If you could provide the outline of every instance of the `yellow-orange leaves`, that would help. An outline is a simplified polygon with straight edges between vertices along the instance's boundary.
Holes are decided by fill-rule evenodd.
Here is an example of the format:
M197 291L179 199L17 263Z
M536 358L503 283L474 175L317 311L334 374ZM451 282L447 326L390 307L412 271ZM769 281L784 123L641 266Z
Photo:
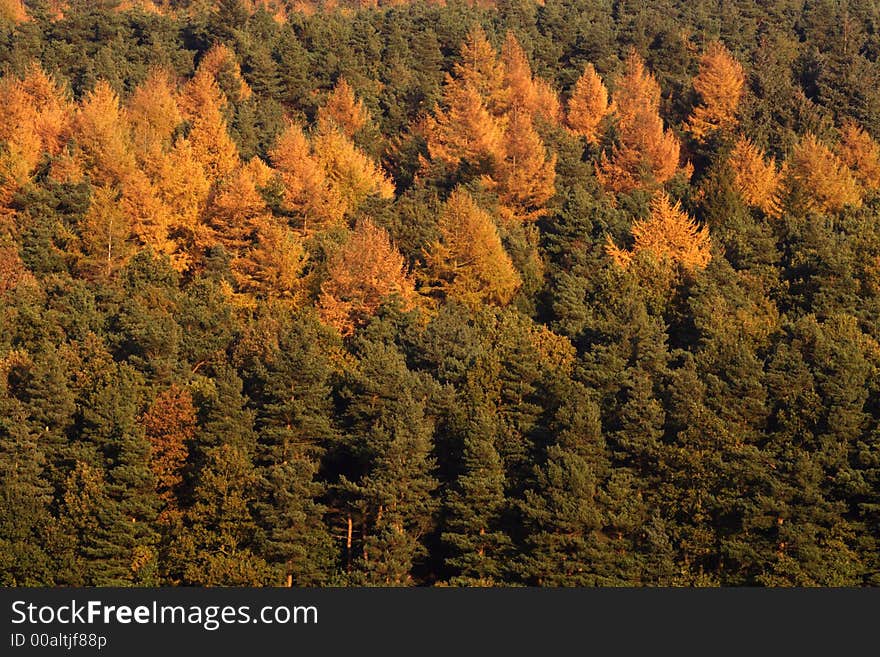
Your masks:
M356 327L366 322L386 300L393 296L399 297L405 308L411 308L415 300L414 282L407 270L404 259L392 243L388 233L368 219L361 219L347 241L334 256L329 264L327 280L321 286L319 308L323 321L339 329L344 336L352 333Z
M676 136L669 130L664 131L663 122L659 114L660 88L653 75L647 72L642 59L632 50L626 62L626 69L613 95L619 143L612 151L610 158L604 155L597 169L597 176L605 188L614 192L627 192L642 187L649 187L666 182L679 170L680 145Z
M239 163L237 148L228 133L222 109L226 104L227 100L211 75L200 71L184 86L179 101L181 110L185 118L190 121L190 129L188 135L193 157L203 166L212 183L216 183L232 173L237 167Z
M204 74L212 78L228 99L232 102L237 102L249 98L253 92L243 78L240 69L235 53L226 44L216 44L202 57L197 70L197 75Z
M780 196L783 182L783 173L779 171L773 158L766 159L763 153L748 139L741 137L731 153L729 162L734 175L734 183L746 204L758 208L770 216L778 216L781 212Z
M483 29L478 25L471 28L461 49L461 59L453 67L452 79L447 77L446 86L453 84L474 89L485 102L487 109L497 117L507 110L510 98L505 81L504 68L498 60L495 50L489 42Z
M344 201L347 213L359 207L370 195L388 199L394 196L394 184L381 167L339 130L332 129L325 131L319 131L312 140L312 147L315 158L320 162L340 198Z
M860 207L862 202L861 190L855 178L841 159L809 132L795 147L790 160L790 174L793 185L807 208L821 212L836 212L847 206Z
M609 237L605 249L619 266L626 268L637 253L647 252L659 261L667 260L677 264L690 271L705 267L711 259L711 241L707 227L701 227L681 209L679 201L673 205L666 193L658 193L652 200L650 217L646 220L638 220L633 223L632 232L634 243L632 250L621 249L614 244Z
M95 87L84 99L76 116L76 135L78 144L85 157L86 167L92 181L104 185L120 184L130 176L135 167L135 161L129 138L129 125L116 93L105 80L99 80Z
M555 174L556 154L548 155L540 137L533 126L528 112L512 110L504 147L504 158L496 162L490 183L497 185L497 191L502 207L502 215L509 221L533 221L546 213L545 205L555 192Z
M319 129L325 131L331 128L336 128L342 131L347 137L352 138L366 126L370 119L369 113L362 100L356 97L354 91L344 78L340 78L326 102L318 111L317 118Z
M462 189L458 188L453 191L439 217L438 224L441 239L432 245L426 254L426 259L435 281L448 298L455 299L472 306L477 306L483 303L508 304L521 284L521 280L502 244L497 229L490 216L476 204L471 196Z
M741 65L720 42L711 42L701 58L699 72L693 83L694 88L700 97L701 103L695 108L688 122L688 129L698 141L704 141L708 135L717 130L729 129L736 124L736 112L742 95L745 82L745 75Z
M279 173L284 187L284 201L288 208L303 215L306 221L306 228L311 224L322 226L340 222L345 212L345 204L331 183L323 166L312 154L309 142L301 128L291 123L279 136L270 154L272 162Z
M600 125L609 112L609 99L607 90L592 64L587 64L583 73L576 83L568 103L567 124L572 131L585 137L588 143L594 144L598 142Z
M479 171L488 169L496 159L503 155L504 123L490 114L478 90L468 85L450 84L444 90L443 109L438 109L435 116L427 118L426 135L429 153L432 159L438 159L454 166L464 162Z
M871 136L852 121L846 121L841 129L841 139L838 150L841 159L850 169L864 188L871 191L877 191L880 187L880 146Z
M526 54L512 32L508 32L502 48L501 59L510 108L515 111L526 111L534 117L540 117L549 122L558 122L562 113L557 95L546 81L533 76Z

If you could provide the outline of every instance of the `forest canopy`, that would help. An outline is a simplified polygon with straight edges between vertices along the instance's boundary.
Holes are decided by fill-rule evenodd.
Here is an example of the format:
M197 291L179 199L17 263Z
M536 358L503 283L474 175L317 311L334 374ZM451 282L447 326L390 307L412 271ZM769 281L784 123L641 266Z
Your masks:
M0 583L9 586L287 585L600 586L852 586L880 584L880 17L868 4L833 0L715 1L498 0L483 2L154 2L0 1Z

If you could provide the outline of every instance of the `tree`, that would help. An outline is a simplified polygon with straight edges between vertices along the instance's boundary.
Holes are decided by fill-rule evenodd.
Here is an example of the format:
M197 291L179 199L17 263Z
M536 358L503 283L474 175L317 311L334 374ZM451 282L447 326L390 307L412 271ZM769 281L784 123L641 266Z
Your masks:
M632 232L634 243L632 250L624 250L615 246L609 237L606 250L618 265L624 268L628 266L634 255L644 251L661 261L667 259L689 271L705 267L711 259L711 240L707 226L699 227L682 209L678 201L673 205L666 193L657 193L651 203L651 217L647 220L638 220L633 223Z
M453 552L445 563L455 574L450 580L452 584L485 586L505 581L508 568L506 561L512 542L502 529L502 519L506 509L504 468L494 444L494 435L497 430L492 414L484 406L466 410L461 460L461 471L447 495L444 504L446 515L442 536Z
M645 70L644 60L632 49L626 61L626 69L613 94L614 112L619 143L612 149L610 157L604 154L597 168L597 177L606 189L618 193L665 183L679 170L680 145L676 136L668 129L664 131L662 119L659 115L660 88L654 76Z
M442 104L433 117L426 119L425 130L428 149L431 158L455 166L465 163L477 173L488 171L495 160L503 156L504 123L490 114L478 90L470 86L458 84L446 84Z
M388 233L368 219L361 219L345 243L333 257L328 267L328 278L322 283L319 307L322 319L345 335L351 334L355 328L364 324L388 298L396 297L406 310L411 308L415 300L414 282L408 272L403 257L392 243Z
M394 185L383 169L341 132L334 128L327 131L319 131L312 141L313 152L316 159L324 167L327 177L339 198L343 201L347 212L353 212L370 196L389 199L394 197Z
M519 110L552 123L557 123L562 115L558 97L546 81L533 76L527 56L513 33L508 30L501 52L501 61L504 72L504 81L508 90L510 110Z
M308 228L310 223L316 228L338 224L343 218L346 208L343 198L332 184L324 167L311 152L311 145L300 127L291 123L279 136L270 154L273 164L279 172L284 189L284 203L291 210L302 214L304 218L304 228Z
M792 153L789 164L789 177L798 197L797 201L808 209L824 213L841 211L845 206L861 207L862 202L862 191L855 178L840 158L811 133L807 133L799 142Z
M505 135L503 159L496 160L492 175L491 186L496 188L502 207L502 216L511 223L519 221L534 221L547 213L546 204L555 193L555 176L556 154L547 155L544 144L532 124L531 118L526 111L514 109L510 114L510 118Z
M584 71L575 84L567 105L567 126L576 133L584 137L589 144L598 144L601 124L610 111L608 93L606 88L592 64L588 63L585 67Z
M132 147L139 165L153 182L160 178L164 154L171 150L173 134L183 120L175 96L175 88L170 75L165 69L154 68L142 83L135 88L128 100L126 106L132 132Z
M366 127L371 119L370 115L362 100L356 97L354 91L344 78L339 78L332 92L322 107L318 109L317 118L319 130L326 131L331 128L336 128L342 131L347 138L352 138Z
M697 141L704 141L714 132L720 130L728 130L736 124L736 113L744 89L745 75L741 64L735 60L722 43L713 40L707 47L701 58L699 71L692 85L702 101L694 109L688 121L688 129Z
M189 121L188 141L192 150L192 157L204 167L209 180L213 183L219 182L231 174L239 165L238 149L228 133L227 123L222 110L228 101L212 75L204 71L199 71L181 90L179 101L182 114Z
M83 266L86 271L108 277L125 265L134 250L132 242L132 227L130 218L121 209L118 202L118 192L112 187L94 187L92 193L92 197L80 235L84 252Z
M146 436L151 445L151 456L150 465L156 480L157 491L166 511L177 511L181 508L180 500L184 478L184 468L186 464L191 442L194 438L197 428L196 411L190 391L173 384L169 388L159 393L141 420Z
M730 155L729 163L733 171L735 185L744 200L748 205L756 207L769 216L778 217L782 211L780 196L783 190L783 172L778 170L774 158L766 159L764 155L751 141L744 137L740 137Z
M510 100L505 78L504 68L499 61L495 50L489 42L485 32L479 24L475 24L469 31L461 47L460 58L453 66L452 77L447 76L445 85L472 88L483 99L488 110L495 116L499 116L508 110Z
M214 80L225 97L234 104L238 103L251 97L252 92L246 81L242 78L240 67L235 52L224 43L216 43L202 56L195 75L206 75Z
M75 134L78 145L85 157L86 168L93 183L106 186L123 184L132 174L135 168L135 162L129 139L130 131L127 117L120 105L118 96L107 81L100 80L84 98L75 117Z
M862 129L854 122L850 120L845 122L840 131L841 139L838 150L841 160L847 165L863 188L873 192L880 189L880 146L866 131Z
M438 220L440 240L433 243L426 254L429 270L446 297L458 300L469 305L479 305L486 302L503 305L509 302L520 285L520 278L504 248L492 219L473 199L464 189L456 188L448 198Z

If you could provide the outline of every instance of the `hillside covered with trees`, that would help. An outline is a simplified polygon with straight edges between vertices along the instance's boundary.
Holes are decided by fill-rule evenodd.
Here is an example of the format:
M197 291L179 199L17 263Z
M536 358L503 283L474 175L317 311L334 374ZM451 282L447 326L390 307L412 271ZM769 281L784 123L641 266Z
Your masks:
M834 0L568 0L422 3L114 3L2 0L0 8L0 578L3 585L211 585L844 586L880 584L880 14L870 3Z

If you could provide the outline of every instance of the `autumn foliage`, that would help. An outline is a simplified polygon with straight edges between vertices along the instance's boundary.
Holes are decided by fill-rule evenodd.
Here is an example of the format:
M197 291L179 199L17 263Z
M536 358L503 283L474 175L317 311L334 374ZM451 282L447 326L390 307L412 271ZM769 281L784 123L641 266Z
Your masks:
M592 64L588 63L573 89L567 105L567 122L569 129L582 136L591 144L597 143L600 135L600 128L603 121L610 111L608 91Z
M862 191L856 179L843 161L814 135L808 132L799 142L792 153L789 164L789 174L792 185L802 203L809 209L821 212L836 212L847 206L859 207L862 202Z
M680 145L676 136L668 129L664 130L663 121L659 114L660 88L654 76L646 70L644 62L635 51L631 51L626 61L625 70L613 93L614 114L619 142L612 150L610 156L604 154L597 168L597 177L607 190L618 193L665 183L679 171Z
M851 120L844 123L840 131L841 137L838 152L841 160L846 164L863 188L872 192L880 189L880 145L864 130Z
M362 100L356 97L353 89L344 78L340 78L326 102L318 111L317 118L319 128L326 130L331 127L335 127L342 131L347 137L352 138L367 126L370 120L370 115Z
M497 229L488 213L479 207L470 195L462 189L455 189L447 201L438 221L440 240L432 244L426 255L433 281L448 298L476 306L482 303L507 304L521 284L519 276L503 246Z
M774 159L765 157L761 150L745 137L740 137L731 153L729 161L734 177L735 186L747 204L760 209L770 216L778 216L781 212L781 194L783 190L784 176L777 166Z
M319 308L322 319L339 330L344 335L348 335L370 318L383 303L392 297L397 298L406 310L412 307L416 297L413 279L408 272L403 257L395 247L386 231L368 219L361 219L346 242L336 253L329 263L327 278L321 286Z
M700 60L699 72L692 83L701 101L694 109L688 121L688 129L697 141L703 141L714 131L731 129L736 123L736 112L744 90L745 77L742 65L736 61L723 44L717 41L710 43Z
M707 226L701 227L681 209L680 202L672 203L668 195L659 192L652 200L650 217L646 220L638 220L634 222L631 230L634 241L633 247L628 250L617 247L609 237L606 246L607 252L619 266L626 268L637 254L646 253L659 261L668 261L676 264L689 271L705 267L711 259L711 240Z

